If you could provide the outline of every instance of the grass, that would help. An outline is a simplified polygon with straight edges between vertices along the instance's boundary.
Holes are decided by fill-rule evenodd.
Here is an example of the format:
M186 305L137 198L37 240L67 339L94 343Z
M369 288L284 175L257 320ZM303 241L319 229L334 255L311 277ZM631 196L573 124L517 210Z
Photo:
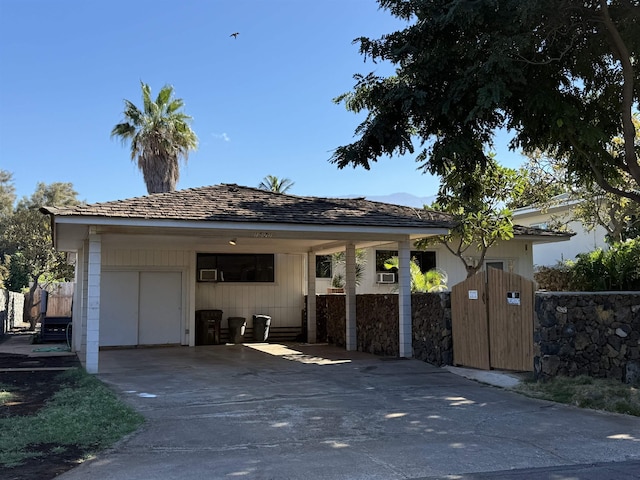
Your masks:
M7 386L0 384L0 405L3 405L11 400L14 396L9 390Z
M640 416L640 389L636 386L625 384L614 380L598 379L583 375L574 378L564 377L557 377L544 382L526 381L520 384L515 390L528 396L581 407L629 415Z
M125 435L137 429L143 422L142 416L118 400L114 393L98 380L80 369L71 369L61 374L56 380L62 382L63 386L45 406L34 415L4 418L0 419L0 465L7 467L19 465L31 458L41 455L28 447L42 444L50 444L60 451L67 446L74 445L83 446L87 455L107 447Z

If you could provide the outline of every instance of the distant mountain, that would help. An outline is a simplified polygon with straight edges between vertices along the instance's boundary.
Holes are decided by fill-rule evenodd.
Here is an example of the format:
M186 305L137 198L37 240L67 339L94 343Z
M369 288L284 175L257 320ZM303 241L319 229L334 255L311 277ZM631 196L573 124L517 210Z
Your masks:
M415 208L421 208L425 205L429 205L436 199L436 195L421 197L406 193L394 193L387 195L382 195L366 196L365 198L368 200L392 204L414 207Z

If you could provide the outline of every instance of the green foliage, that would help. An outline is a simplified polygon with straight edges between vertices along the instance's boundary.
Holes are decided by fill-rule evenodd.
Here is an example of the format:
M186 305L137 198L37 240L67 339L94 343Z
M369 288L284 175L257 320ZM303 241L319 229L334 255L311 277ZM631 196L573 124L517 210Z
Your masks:
M333 288L343 288L345 284L345 279L344 270L346 266L346 253L343 251L332 254L332 262L337 266L341 267L341 271L335 273L331 283ZM366 250L362 249L356 249L356 285L359 285L364 273L366 265Z
M258 188L264 190L270 191L278 193L286 193L289 189L293 187L294 182L287 178L278 178L277 176L267 175L259 185Z
M357 38L361 54L375 62L387 62L395 66L395 75L385 78L372 73L356 75L354 90L335 98L351 112L367 114L356 130L357 140L334 151L331 161L341 168L349 165L367 168L384 155L413 153L425 172L444 176L453 167L464 173L481 168L489 161L486 151L499 127L515 133L511 146L530 152L538 150L566 159L567 171L580 180L597 183L605 190L640 202L640 175L632 114L640 96L640 71L635 63L640 54L640 11L638 0L584 1L551 0L547 1L497 0L459 1L377 0L381 7L407 23L405 28L377 39ZM620 171L631 174L635 188L625 190L616 185ZM611 139L619 135L623 140L615 154L610 151ZM463 175L465 182L473 178Z
M491 154L483 168L478 166L471 170L463 171L456 167L451 167L442 178L437 200L430 208L451 214L457 221L457 225L446 235L431 237L416 242L416 247L423 249L435 243L439 243L443 245L464 264L469 277L481 269L487 250L498 242L512 239L514 235L511 213L504 205L513 195L518 195L524 187L524 181L517 171L499 166ZM459 185L467 185L467 190L460 191Z
M595 183L571 174L567 167L568 158L555 156L552 152L541 152L537 151L527 155L529 159L526 165L521 169L527 181L523 194L513 200L509 207L519 207L532 205L544 211L568 201L573 203L570 213L562 218L562 222L579 221L586 230L590 231L601 225L606 231L608 243L614 243L629 238L636 238L640 232L640 203L618 194L607 191ZM610 181L618 190L629 191L633 190L636 183L633 177L622 169L618 167L616 177ZM608 148L614 158L618 158L620 148L624 141L620 136L613 138ZM640 116L634 114L633 123L636 128L636 143L640 146ZM562 192L566 195L556 196Z
M34 454L30 451L29 446L44 443L50 443L63 447L67 445L78 445L86 448L87 455L107 447L123 436L137 429L144 422L141 416L118 400L116 396L97 379L78 369L74 369L60 375L64 385L43 410L32 416L1 418L0 423L0 465L7 467L18 465L33 458ZM11 394L10 387L5 387L5 391Z
M580 291L633 291L640 290L640 242L639 238L615 244L607 252L600 249L587 253L578 254L576 260L571 269L571 288Z
M49 218L37 210L44 205L54 205L61 206L78 204L77 194L71 183L57 183L50 184L38 183L35 191L31 197L24 197L17 204L11 215L0 217L0 229L2 233L0 240L0 253L3 267L0 273L4 275L3 282L6 288L13 291L20 291L32 284L31 290L35 290L38 281L46 274L48 279L64 281L73 280L74 268L67 263L65 254L56 251L53 247ZM32 327L36 321L32 318Z
M148 193L170 192L175 190L179 175L179 159L187 160L189 151L196 149L198 140L196 135L190 128L191 117L181 112L184 103L182 99L173 98L173 86L166 85L161 89L155 101L151 98L151 90L148 84L141 82L143 109L141 110L128 100L125 99L124 122L114 126L111 132L111 137L117 137L124 142L130 142L132 161L136 161L143 174Z
M13 173L0 169L0 219L7 217L12 213L16 197L15 192L15 188L13 184Z
M412 293L421 292L440 292L448 290L447 284L448 278L447 273L440 269L432 269L423 273L415 259L411 259L410 264L410 288ZM395 256L385 260L384 267L388 270L395 269L399 270L399 258Z

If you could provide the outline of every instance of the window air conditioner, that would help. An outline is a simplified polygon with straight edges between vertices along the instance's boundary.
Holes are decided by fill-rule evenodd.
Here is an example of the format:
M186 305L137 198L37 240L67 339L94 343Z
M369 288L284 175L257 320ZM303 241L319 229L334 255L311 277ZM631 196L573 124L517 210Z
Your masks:
M395 273L391 272L378 272L377 275L377 283L394 283L395 281Z
M202 269L200 270L199 271L199 281L205 281L214 282L218 280L217 269Z

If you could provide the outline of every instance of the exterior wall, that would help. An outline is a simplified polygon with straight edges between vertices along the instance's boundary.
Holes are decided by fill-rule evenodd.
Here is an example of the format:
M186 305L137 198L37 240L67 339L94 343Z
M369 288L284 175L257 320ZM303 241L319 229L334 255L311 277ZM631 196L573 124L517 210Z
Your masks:
M184 277L186 321L185 329L195 333L195 311L203 309L217 309L223 311L223 327L229 317L245 317L250 322L254 314L271 315L271 328L295 326L300 327L305 294L306 256L298 254L275 254L275 283L256 283L196 282L195 261L197 252L208 252L206 246L184 248L178 243L173 244L159 241L154 246L151 238L142 243L136 238L128 242L120 239L111 242L108 237L103 240L102 267L106 270L124 270L159 271L166 269L182 271ZM194 345L194 335L188 335L183 343ZM234 249L233 253L244 253Z
M4 289L0 289L0 337L14 327L16 323L22 323L23 318L24 300L24 296L22 293L12 292Z
M275 254L275 283L195 283L195 310L206 309L218 309L223 311L223 323L229 317L245 317L250 324L253 315L258 314L268 315L272 317L271 328L295 326L299 327L301 323L301 313L304 307L305 283L305 269L306 255Z
M518 240L513 240L499 243L488 251L484 262L503 261L505 271L518 274L533 281L533 249L530 241ZM397 292L398 284L380 284L376 282L376 250L397 250L397 244L393 243L366 248L366 263L363 269L363 274L357 289L357 294L385 294ZM465 280L467 276L466 270L460 259L452 254L443 245L436 245L426 250L436 252L436 266L446 272L448 276L448 288ZM325 293L330 285L330 279L316 279L316 293ZM343 268L334 265L334 272L343 272ZM475 250L470 249L470 256L478 255Z
M585 375L613 379L635 384L640 383L640 292L557 293L537 292L535 298L534 331L534 372L538 378ZM412 338L414 357L436 365L452 365L453 353L450 292L435 294L412 294ZM397 295L357 295L357 350L380 355L397 357L399 352ZM325 341L340 346L345 345L345 298L339 295L320 295L316 299L318 341Z
M575 221L569 221L571 211L567 205L563 207L551 209L548 213L539 212L523 213L514 212L514 222L524 226L534 226L550 222L553 217L566 222L568 230L576 233L570 240L561 242L536 244L533 248L533 262L535 266L552 266L561 261L575 259L576 254L592 251L597 248L607 249L608 247L605 241L606 230L600 226L589 232L585 230L581 222Z

